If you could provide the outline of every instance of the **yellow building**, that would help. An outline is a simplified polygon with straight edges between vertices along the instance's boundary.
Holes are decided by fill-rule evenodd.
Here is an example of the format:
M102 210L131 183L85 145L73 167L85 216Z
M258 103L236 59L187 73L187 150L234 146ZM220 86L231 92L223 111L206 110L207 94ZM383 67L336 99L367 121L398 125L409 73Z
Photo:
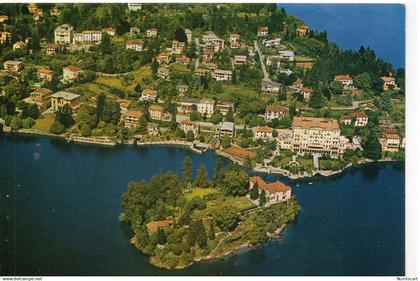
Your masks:
M298 36L302 37L308 35L309 33L309 27L305 25L300 25L296 30Z

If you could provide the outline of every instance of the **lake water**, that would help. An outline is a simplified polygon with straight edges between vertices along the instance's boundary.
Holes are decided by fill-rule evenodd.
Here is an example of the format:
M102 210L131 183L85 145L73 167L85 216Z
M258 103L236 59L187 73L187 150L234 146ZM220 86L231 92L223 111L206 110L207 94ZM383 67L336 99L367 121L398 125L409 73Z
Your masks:
M279 176L270 176L269 180L280 179L291 185L303 209L295 222L289 225L278 239L270 241L263 246L214 262L197 264L181 271L169 271L156 268L147 263L147 259L130 245L129 240L132 234L129 228L119 222L121 196L129 181L147 180L155 173L172 170L180 173L184 156L190 155L195 169L203 162L212 176L214 163L218 156L211 150L200 156L186 149L171 147L128 147L107 148L74 144L48 138L0 136L0 275L267 275L404 275L404 163L371 164L349 170L341 175L330 178L315 178L310 181L291 181Z
M340 48L358 50L361 45L368 46L372 48L378 56L391 63L396 68L405 66L405 9L403 4L282 4L277 5L285 8L286 12L304 20L312 29L320 31L327 31L329 40L336 43Z

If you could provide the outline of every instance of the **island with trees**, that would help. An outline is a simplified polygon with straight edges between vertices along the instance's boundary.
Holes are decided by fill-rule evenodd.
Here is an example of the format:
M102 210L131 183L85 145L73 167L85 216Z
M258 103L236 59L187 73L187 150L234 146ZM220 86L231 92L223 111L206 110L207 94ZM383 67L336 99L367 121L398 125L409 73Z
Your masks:
M154 176L148 181L143 181L138 183L130 182L127 189L122 198L122 212L120 220L131 225L134 235L131 240L132 244L143 253L149 256L150 263L158 267L169 269L182 269L196 262L220 258L231 254L242 248L261 245L271 237L277 236L285 226L296 218L300 208L295 196L270 204L270 188L266 189L268 193L257 185L265 182L258 177L258 181L250 188L250 178L247 172L237 165L231 164L224 167L220 158L216 163L214 177L209 180L205 166L200 165L193 179L193 175L191 159L187 156L184 160L183 170L181 178L173 172L162 173Z

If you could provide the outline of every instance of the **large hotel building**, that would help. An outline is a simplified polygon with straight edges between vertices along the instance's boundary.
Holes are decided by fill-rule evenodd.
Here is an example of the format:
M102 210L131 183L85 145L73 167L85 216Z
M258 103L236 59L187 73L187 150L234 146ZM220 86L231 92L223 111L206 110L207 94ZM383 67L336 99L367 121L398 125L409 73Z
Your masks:
M313 153L328 154L332 156L338 156L344 152L344 148L341 144L340 139L340 131L338 122L334 119L303 117L294 117L293 122L293 151L300 153Z

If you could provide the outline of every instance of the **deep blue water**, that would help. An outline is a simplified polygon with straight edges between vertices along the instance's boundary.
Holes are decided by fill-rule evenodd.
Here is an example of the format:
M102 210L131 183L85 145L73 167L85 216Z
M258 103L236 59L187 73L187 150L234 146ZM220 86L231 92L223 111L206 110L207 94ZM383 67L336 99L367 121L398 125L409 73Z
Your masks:
M191 155L195 169L201 162L206 165L211 177L216 156L211 150L202 155L195 154L188 150L174 147L128 147L106 148L73 144L54 139L30 137L0 137L0 275L244 275L404 275L404 163L371 164L349 170L341 175L330 178L315 178L310 185L308 181L291 181L278 176L270 176L269 180L280 179L291 185L303 209L295 222L291 223L279 238L257 248L214 262L197 264L181 271L170 271L158 269L148 264L146 257L137 252L129 243L131 232L129 228L118 221L121 197L129 181L147 180L155 173L172 170L180 173L184 156Z
M372 48L378 56L391 63L396 68L405 66L405 8L403 4L282 4L277 5L285 8L286 12L304 20L312 29L320 31L327 31L329 41L335 42L340 48L358 50L361 45L368 46Z

